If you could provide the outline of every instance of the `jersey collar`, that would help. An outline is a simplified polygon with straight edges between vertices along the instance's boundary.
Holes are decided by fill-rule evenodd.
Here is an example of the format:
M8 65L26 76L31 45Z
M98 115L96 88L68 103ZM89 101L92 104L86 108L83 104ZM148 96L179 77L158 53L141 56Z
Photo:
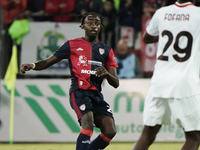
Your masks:
M194 4L190 2L183 3L181 4L177 2L175 2L175 5L178 7L185 7L191 5L195 6L194 5Z
M81 38L86 41L88 40L84 37ZM94 43L97 43L99 42L99 40L98 38L97 42Z

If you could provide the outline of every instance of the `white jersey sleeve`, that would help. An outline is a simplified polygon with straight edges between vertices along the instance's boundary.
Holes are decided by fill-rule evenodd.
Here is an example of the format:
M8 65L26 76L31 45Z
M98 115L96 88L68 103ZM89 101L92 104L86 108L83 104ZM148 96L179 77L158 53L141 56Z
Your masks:
M146 31L149 35L154 36L158 36L159 35L158 24L157 14L158 10L154 15L150 21L148 26L147 27Z
M154 36L159 36L158 46L157 51L157 58L151 83L150 91L154 97L173 98L181 98L186 97L197 94L200 94L199 71L200 69L200 19L199 15L200 13L200 9L189 2L188 3L180 4L176 2L174 5L163 7L156 11L150 22L146 29L148 34Z

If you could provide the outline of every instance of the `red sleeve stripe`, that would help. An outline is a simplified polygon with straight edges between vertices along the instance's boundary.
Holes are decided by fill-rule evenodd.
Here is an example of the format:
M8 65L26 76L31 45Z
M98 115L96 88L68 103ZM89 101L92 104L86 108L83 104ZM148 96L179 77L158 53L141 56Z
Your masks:
M118 66L118 64L116 62L114 53L112 47L110 50L106 64L106 67L109 68L117 68Z
M92 136L93 132L92 130L86 128L82 128L80 133L86 135L90 137Z

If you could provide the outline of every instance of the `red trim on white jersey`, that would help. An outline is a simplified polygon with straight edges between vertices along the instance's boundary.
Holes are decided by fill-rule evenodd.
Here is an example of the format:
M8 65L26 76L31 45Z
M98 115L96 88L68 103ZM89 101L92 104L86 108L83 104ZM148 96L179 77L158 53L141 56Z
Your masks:
M176 2L175 5L178 7L187 7L185 6L193 5L194 7L194 4L190 2L179 4L181 3Z

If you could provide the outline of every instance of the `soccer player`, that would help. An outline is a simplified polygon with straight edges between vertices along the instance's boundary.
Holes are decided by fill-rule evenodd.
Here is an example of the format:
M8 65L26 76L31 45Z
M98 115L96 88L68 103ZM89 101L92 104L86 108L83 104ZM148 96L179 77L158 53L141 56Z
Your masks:
M51 56L48 59L39 61L35 63L27 64L23 64L21 68L21 72L24 73L30 70L42 70L58 62L63 59L69 59L72 79L70 90L70 103L72 107L75 111L77 115L79 122L82 127L81 131L77 139L76 150L95 150L104 149L109 143L116 134L116 129L112 113L109 104L105 102L101 90L101 84L103 79L106 78L109 84L115 88L119 87L119 82L116 69L118 66L115 61L113 50L102 42L98 40L98 35L103 26L102 22L103 18L98 14L92 12L81 16L81 23L80 27L85 30L85 37L77 38L66 42ZM90 143L90 138L93 133L93 127L95 123L95 126L100 128L101 134L95 139Z
M162 124L171 124L171 116L173 117L175 122L182 128L185 133L186 140L181 150L198 150L200 142L200 85L199 80L200 58L200 16L199 18L200 8L194 6L195 0L178 0L175 4L165 7L163 7L157 10L146 29L146 32L143 37L144 43L151 43L158 42L157 58L149 92L146 98L143 117L144 127L143 131L137 143L134 145L133 150L147 150L149 146L153 143Z

